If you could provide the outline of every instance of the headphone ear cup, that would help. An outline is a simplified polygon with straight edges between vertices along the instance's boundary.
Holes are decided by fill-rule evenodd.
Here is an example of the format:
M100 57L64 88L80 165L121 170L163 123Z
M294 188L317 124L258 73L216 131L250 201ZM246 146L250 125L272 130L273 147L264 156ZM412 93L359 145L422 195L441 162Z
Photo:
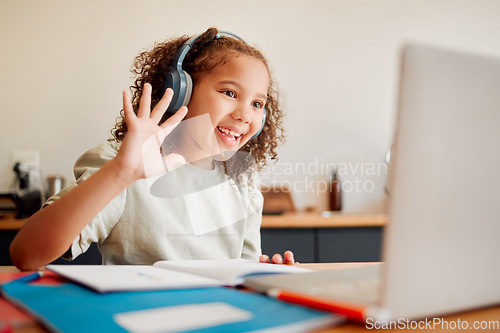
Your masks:
M180 92L182 93L180 88L181 77L179 72L175 70L171 70L166 74L162 91L165 92L168 87L172 89L174 93L172 99L166 112L174 113L182 105L178 105L184 100L184 95L180 96Z
M261 127L258 132L249 139L250 140L251 140L258 136L261 132L262 131L265 124L267 113L265 107L263 110L263 117Z
M266 121L267 113L266 109L264 107L263 112L263 116L262 125L258 133L260 133L262 130L264 126Z
M183 100L182 106L186 106L189 104L192 94L193 88L193 84L191 76L186 72L184 71L186 81L185 92Z

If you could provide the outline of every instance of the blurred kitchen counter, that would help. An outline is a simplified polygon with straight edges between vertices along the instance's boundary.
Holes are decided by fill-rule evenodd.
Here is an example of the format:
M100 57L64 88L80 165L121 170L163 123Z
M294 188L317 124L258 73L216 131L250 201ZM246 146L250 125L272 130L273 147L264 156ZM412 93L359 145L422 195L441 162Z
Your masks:
M360 214L356 214L337 212L294 212L292 213L285 213L278 215L263 215L262 222L262 228L316 228L355 227L384 227L387 223L387 215L382 213ZM14 214L0 216L0 230L19 230L27 219L16 219Z
M383 213L361 214L355 214L339 212L291 212L278 215L263 215L262 222L262 228L325 228L360 227L384 227L387 223L387 215Z
M3 215L0 215L0 230L19 230L23 225L27 219L17 219L14 214L7 214Z
M267 254L282 253L286 250L293 250L297 260L301 262L365 262L381 260L381 247L383 231L388 219L386 214L355 214L339 212L294 212L277 215L263 215L261 232L262 246L262 251ZM8 253L8 246L27 219L16 219L14 213L10 216L0 216L0 264L5 265L12 265Z

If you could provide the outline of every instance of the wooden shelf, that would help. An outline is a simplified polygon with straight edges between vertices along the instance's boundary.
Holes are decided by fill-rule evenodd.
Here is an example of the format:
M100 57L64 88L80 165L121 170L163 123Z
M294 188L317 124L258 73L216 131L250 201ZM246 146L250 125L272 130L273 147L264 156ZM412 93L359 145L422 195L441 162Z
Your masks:
M7 215L5 216L1 216L0 219L0 230L18 230L22 227L26 220L27 219L19 219L15 218L15 215Z
M262 228L310 228L361 227L384 227L387 223L387 215L382 213L378 214L355 214L331 212L324 212L322 213L287 213L280 215L264 215L262 221Z

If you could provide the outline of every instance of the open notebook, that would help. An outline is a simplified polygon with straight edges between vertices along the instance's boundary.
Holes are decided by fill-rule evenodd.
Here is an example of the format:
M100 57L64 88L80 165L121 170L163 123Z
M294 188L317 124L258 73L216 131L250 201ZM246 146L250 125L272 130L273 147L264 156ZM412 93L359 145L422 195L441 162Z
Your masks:
M160 261L151 266L143 265L48 265L46 268L63 276L100 292L142 290L178 289L227 286L234 286L242 284L247 277L252 276L266 274L306 273L310 270L293 266L266 264L244 259L234 259L230 260L194 260Z

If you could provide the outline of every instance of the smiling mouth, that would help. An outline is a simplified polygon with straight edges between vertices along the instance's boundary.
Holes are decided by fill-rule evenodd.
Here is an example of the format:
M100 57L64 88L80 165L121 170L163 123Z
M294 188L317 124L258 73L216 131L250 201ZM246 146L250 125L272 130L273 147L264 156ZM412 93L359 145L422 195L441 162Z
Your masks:
M217 126L218 131L224 136L230 140L235 141L243 135L243 134L235 132L225 128Z

